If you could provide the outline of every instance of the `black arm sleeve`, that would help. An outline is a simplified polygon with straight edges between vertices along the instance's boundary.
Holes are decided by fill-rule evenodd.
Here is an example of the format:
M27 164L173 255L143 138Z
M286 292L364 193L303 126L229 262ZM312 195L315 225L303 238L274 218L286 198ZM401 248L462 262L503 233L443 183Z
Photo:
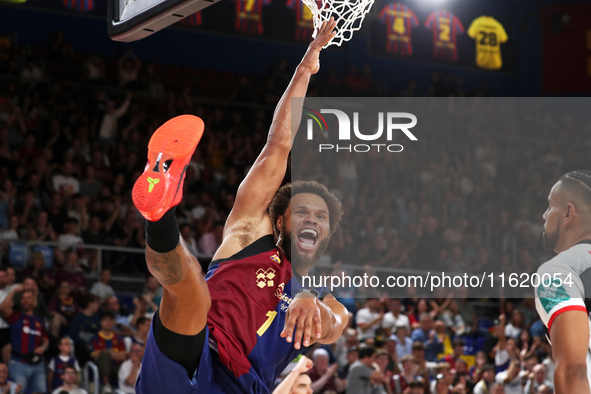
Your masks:
M206 327L196 335L182 335L171 331L164 326L161 321L159 315L159 310L154 314L154 338L160 350L165 356L179 364L186 369L189 379L192 378L199 366L199 362L205 345Z

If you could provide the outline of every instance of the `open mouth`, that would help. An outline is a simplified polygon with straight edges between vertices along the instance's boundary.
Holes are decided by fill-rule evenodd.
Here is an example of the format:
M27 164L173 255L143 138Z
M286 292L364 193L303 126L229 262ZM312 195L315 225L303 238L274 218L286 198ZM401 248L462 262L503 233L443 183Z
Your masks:
M316 243L318 236L317 230L306 228L299 232L298 237L299 244L301 249L311 250L315 248Z

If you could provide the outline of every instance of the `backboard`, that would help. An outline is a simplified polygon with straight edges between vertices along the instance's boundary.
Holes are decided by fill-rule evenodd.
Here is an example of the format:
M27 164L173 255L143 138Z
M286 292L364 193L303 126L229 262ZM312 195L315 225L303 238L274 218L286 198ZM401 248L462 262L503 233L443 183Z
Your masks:
M108 34L114 41L130 42L138 40L148 36L174 23L221 0L108 0Z

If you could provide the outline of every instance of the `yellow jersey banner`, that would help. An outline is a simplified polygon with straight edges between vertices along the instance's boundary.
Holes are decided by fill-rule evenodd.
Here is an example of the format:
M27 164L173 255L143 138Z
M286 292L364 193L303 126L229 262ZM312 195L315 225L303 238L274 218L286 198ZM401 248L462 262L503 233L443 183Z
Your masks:
M508 37L503 26L497 20L492 17L486 16L480 16L472 22L468 30L468 36L476 40L476 63L478 67L493 70L502 68L502 61L500 45L508 40Z

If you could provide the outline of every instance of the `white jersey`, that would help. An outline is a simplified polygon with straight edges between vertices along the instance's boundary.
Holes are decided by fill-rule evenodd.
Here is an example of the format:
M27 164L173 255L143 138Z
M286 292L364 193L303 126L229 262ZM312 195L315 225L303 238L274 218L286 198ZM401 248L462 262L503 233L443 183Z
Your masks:
M586 298L591 302L591 243L580 243L561 253L539 267L538 272L541 282L536 291L536 308L542 321L550 331L554 319L563 312L576 310L586 312L589 316L589 309L586 305ZM587 354L587 375L591 387L591 319L589 319L590 335L590 341Z

